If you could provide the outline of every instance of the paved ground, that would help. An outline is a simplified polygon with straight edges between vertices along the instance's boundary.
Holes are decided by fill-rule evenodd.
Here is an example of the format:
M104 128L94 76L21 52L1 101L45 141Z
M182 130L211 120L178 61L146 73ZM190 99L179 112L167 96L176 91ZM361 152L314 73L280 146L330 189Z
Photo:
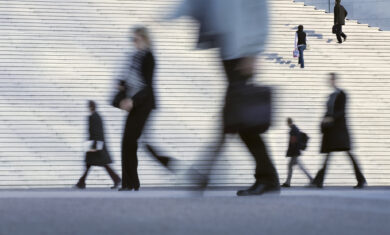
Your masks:
M347 234L368 234L373 235L390 234L390 188L372 188L358 191L347 188L328 188L323 190L296 188L285 190L279 195L272 195L248 197L235 197L235 191L230 189L220 190L209 190L202 196L198 193L191 191L168 189L147 189L137 192L120 192L101 189L92 189L83 191L73 190L0 190L0 235L19 234L146 234L178 234L182 235L201 234L262 234L266 235L279 234L299 235L308 234L324 235Z

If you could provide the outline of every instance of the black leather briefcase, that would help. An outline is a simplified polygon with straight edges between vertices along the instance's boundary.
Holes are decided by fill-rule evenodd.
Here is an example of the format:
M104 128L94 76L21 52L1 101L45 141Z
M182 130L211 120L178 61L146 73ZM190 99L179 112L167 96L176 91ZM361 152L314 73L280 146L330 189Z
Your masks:
M270 87L242 84L240 85L233 85L229 86L226 96L225 105L223 112L224 120L224 133L231 133L246 132L255 133L263 133L271 126L272 106L272 99L271 101L272 91Z

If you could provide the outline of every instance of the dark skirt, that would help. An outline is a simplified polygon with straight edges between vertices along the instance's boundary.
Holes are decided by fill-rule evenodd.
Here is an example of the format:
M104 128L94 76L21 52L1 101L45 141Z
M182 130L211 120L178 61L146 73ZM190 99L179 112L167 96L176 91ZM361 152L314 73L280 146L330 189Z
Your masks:
M106 148L105 146L103 149L96 152L88 152L87 151L85 160L87 165L98 166L103 166L112 163L112 161Z

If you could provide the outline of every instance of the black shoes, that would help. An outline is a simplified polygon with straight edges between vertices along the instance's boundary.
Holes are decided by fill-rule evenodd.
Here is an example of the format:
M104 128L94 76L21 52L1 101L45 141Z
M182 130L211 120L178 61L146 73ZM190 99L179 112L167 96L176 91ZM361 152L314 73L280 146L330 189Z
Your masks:
M169 157L164 156L160 156L153 148L151 145L147 144L145 145L147 149L150 153L151 153L153 157L157 160L164 166L168 169L171 170L168 165L169 165L169 164L171 160L171 158Z
M126 188L123 187L121 188L119 188L118 191L131 191L134 189L130 188L124 187Z
M79 182L73 187L76 188L81 189L85 189L86 188L86 184L85 183L81 183Z
M290 184L285 183L281 185L281 187L288 188L290 187Z
M367 186L367 184L366 180L364 180L359 182L358 183L355 187L354 185L354 189L362 189Z
M117 189L121 183L121 180L117 180L119 181L114 182L114 185L110 188L113 189Z
M119 188L118 191L130 191L134 190L135 191L139 191L139 187L135 188L121 187L123 188Z
M280 191L280 186L278 185L269 185L257 183L256 183L248 189L244 190L241 190L237 191L237 196L246 196L257 195L261 195L265 193L279 193Z
M347 36L344 36L346 37L342 37L344 38L344 43L347 39Z
M323 183L319 183L311 182L310 184L305 187L307 188L323 188Z

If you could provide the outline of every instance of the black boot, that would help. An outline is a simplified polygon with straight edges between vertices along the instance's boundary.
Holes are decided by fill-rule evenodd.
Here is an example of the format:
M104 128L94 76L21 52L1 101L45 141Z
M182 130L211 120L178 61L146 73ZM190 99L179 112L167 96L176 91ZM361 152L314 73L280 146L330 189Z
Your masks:
M151 145L147 144L146 145L147 150L151 153L153 157L157 160L164 166L168 169L171 170L168 165L171 160L171 158L170 157L162 156L158 155L156 151L155 151Z
M249 188L245 190L241 190L237 191L237 196L246 196L257 195L261 195L265 193L279 193L280 191L280 186L278 185L270 185L258 183L256 182L254 185Z
M358 183L355 187L354 185L354 189L362 189L367 186L367 184L366 180L363 180L359 182Z
M86 187L86 186L85 182L83 182L79 181L74 187L80 189L85 189Z
M114 182L114 185L110 188L113 189L117 189L121 183L121 180L118 180Z

